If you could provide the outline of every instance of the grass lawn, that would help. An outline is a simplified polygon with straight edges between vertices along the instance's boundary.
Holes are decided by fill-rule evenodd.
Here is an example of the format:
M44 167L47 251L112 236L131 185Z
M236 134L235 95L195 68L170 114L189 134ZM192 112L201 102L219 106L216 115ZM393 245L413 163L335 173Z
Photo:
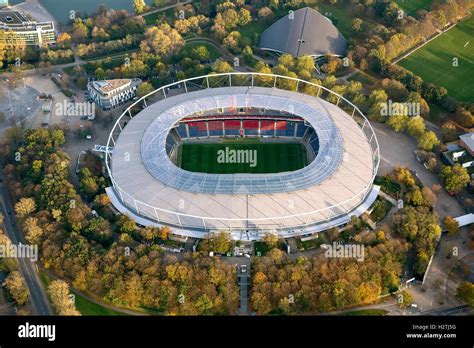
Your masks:
M425 82L430 82L446 88L449 95L461 101L467 102L474 99L474 69L474 14L470 18L460 23L455 27L443 34L398 63L405 68L422 77ZM453 59L458 58L458 66L453 66Z
M381 190L386 193L395 198L398 198L400 193L400 185L397 183L391 181L384 177L376 177L374 181L375 184L381 186Z
M342 34L345 38L347 40L351 38L353 39L357 39L357 35L352 28L352 22L355 17L358 17L351 11L351 7L344 4L339 4L334 5L323 3L316 2L312 7L319 11L323 15L327 17L332 21L334 25ZM373 28L375 25L375 23L367 18L362 17L360 18L364 21L364 25L369 29Z
M246 38L246 40L250 40L250 42L253 42L253 40L255 33L259 34L260 35L265 29L271 25L271 23L265 23L262 21L253 21L248 24L244 26L239 28L239 30L242 39Z
M125 316L126 314L115 311L104 307L92 302L77 294L73 294L75 295L76 307L82 315L87 316ZM43 271L39 271L39 276L46 289L47 289L51 280L47 274Z
M346 312L339 315L343 316L383 316L387 314L389 312L388 311L380 309L366 309L364 310L360 310L348 312Z
M397 3L401 9L405 11L405 13L412 16L416 15L417 11L424 9L429 11L432 0L396 0Z
M126 314L109 309L94 303L75 293L76 307L82 315L87 316L126 316Z
M391 203L384 199L377 199L374 205L374 207L370 215L371 219L375 222L378 222L382 220L388 213L392 207Z
M255 244L254 245L255 255L260 256L265 256L269 250L269 249L268 245L265 242L257 241L253 243Z
M434 104L430 103L429 104L430 111L429 116L429 121L436 123L440 121L444 118L446 117L447 113L445 110Z
M251 173L274 173L292 171L303 168L307 163L306 149L301 143L260 143L252 139L248 142L244 139L242 140L227 141L220 143L192 144L183 144L179 151L181 152L178 156L181 168L189 171L218 174Z
M368 88L369 87L373 85L377 80L376 78L362 71L359 71L348 79L350 81L357 81L361 82L363 86Z
M155 24L156 20L164 14L167 18L174 18L174 8L171 8L165 11L152 13L144 16L141 16L144 18L146 25L150 26Z
M301 241L301 245L304 250L312 249L321 247L319 246L323 244L324 244L324 240L320 237L318 238L314 238L309 240L303 241Z
M202 46L207 47L205 48L209 51L210 59L211 61L215 61L218 58L222 56L219 52L215 46L205 41L198 41L198 39L195 39L197 40L186 44L184 47L185 55L189 56L192 50L197 47Z

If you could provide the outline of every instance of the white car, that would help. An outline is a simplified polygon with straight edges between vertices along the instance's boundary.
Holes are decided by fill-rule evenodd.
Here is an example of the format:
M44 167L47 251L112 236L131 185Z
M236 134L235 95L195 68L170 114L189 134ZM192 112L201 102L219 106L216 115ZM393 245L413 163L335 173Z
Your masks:
M247 265L241 265L241 273L246 273L247 271Z

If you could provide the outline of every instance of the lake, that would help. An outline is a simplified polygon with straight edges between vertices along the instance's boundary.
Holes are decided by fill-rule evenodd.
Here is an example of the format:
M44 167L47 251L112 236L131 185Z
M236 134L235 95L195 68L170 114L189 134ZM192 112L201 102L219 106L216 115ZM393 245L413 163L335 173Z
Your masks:
M42 0L40 1L47 10L60 22L66 23L69 19L69 14L71 10L80 11L82 14L87 13L89 14L95 11L101 4L108 8L121 9L125 9L133 13L133 0ZM24 2L23 0L10 0L10 4L12 5ZM145 0L148 4L152 4L152 0Z

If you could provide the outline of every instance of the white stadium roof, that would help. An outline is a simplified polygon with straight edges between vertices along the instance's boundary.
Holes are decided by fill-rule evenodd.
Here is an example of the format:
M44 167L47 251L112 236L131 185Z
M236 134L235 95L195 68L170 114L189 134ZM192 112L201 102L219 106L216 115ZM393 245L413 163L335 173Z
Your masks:
M144 166L153 177L169 187L194 193L215 194L268 194L282 192L291 192L314 186L328 178L339 166L343 158L343 143L340 131L330 116L323 108L315 107L309 104L307 96L296 94L290 100L286 94L275 91L271 96L266 88L260 94L256 88L249 93L247 87L239 89L235 88L230 89L225 88L210 96L200 92L201 96L195 95L188 95L185 101L174 98L171 108L163 111L159 111L166 103L149 107L146 112L155 115L159 112L159 117L155 118L147 127L141 141L141 155ZM319 151L316 159L307 166L299 170L291 172L270 174L219 174L193 173L177 167L170 159L165 148L167 135L179 119L191 114L202 111L213 110L220 108L243 108L250 105L255 108L269 109L283 111L299 116L306 120L317 132L319 140ZM141 124L137 126L141 129Z
M121 199L120 207L126 206L137 216L183 229L208 231L223 230L286 230L319 224L327 224L331 220L346 221L349 215L366 205L369 198L373 203L373 179L377 164L368 137L365 132L369 126L362 129L353 118L337 106L318 98L307 95L274 88L254 87L223 87L185 93L156 102L134 116L121 131L115 141L111 167L111 172L116 196L113 200ZM164 142L171 126L194 111L227 106L237 106L265 106L269 109L280 110L289 110L307 120L317 132L321 144L318 157L305 168L289 173L267 174L214 175L187 172L175 166L166 155ZM375 140L372 133L370 141Z

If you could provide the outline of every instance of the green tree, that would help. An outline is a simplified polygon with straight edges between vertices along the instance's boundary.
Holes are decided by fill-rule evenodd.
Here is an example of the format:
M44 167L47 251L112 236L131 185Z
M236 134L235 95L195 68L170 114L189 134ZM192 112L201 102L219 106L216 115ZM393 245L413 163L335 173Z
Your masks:
M148 82L143 82L138 86L137 91L136 93L138 97L142 97L150 93L154 90L153 86Z
M450 192L458 193L459 192L466 187L470 180L470 177L467 169L458 164L453 165L455 166L444 166L441 170L440 175L442 179L446 189Z
M431 151L434 147L440 143L440 142L435 133L431 131L424 131L422 135L418 138L418 146L419 148L427 151Z
M447 231L449 235L453 235L457 233L459 230L459 222L450 216L446 216L443 221Z
M410 293L406 291L402 291L401 293L397 295L399 307L401 308L405 308L409 307L412 303L413 301L413 297Z
M467 303L471 308L474 308L474 284L471 282L467 282L467 281L460 284L457 289L456 297L460 300Z
M409 120L409 116L405 115L392 115L394 116L389 116L387 120L387 125L391 127L397 133L405 131Z
M130 234L134 232L136 229L136 225L134 221L127 215L121 215L119 218L117 223L121 232L126 234Z
M268 246L271 249L275 248L277 245L279 240L277 236L278 235L276 235L272 233L267 233L263 238L263 240Z
M371 119L376 120L381 120L382 118L381 111L388 99L388 97L384 90L373 90L370 95L368 99L369 108L368 115Z
M425 131L425 124L423 118L419 116L414 117L410 118L407 124L407 132L411 135L416 137L420 137Z
M136 14L140 14L144 12L146 8L146 4L144 0L133 0L133 5L134 11Z
M205 46L201 45L196 47L192 49L192 55L193 59L195 59L199 61L206 61L210 59L210 55L209 51Z
M232 66L227 62L221 59L217 59L212 65L212 71L216 73L223 73L232 72L233 70Z
M100 188L97 182L96 177L93 176L88 168L82 168L79 173L79 180L80 178L79 188L80 192L89 199L95 196L98 192Z
M362 23L363 23L361 19L359 18L355 18L352 22L352 29L357 32L361 31L362 27Z
M144 39L140 45L141 50L146 53L152 53L164 57L166 57L179 51L184 45L184 40L176 29L171 28L170 24L164 23L156 27L156 26L151 27L146 30Z
M239 24L240 26L244 26L251 22L252 21L252 17L250 13L247 9L243 8L242 7L239 11Z

